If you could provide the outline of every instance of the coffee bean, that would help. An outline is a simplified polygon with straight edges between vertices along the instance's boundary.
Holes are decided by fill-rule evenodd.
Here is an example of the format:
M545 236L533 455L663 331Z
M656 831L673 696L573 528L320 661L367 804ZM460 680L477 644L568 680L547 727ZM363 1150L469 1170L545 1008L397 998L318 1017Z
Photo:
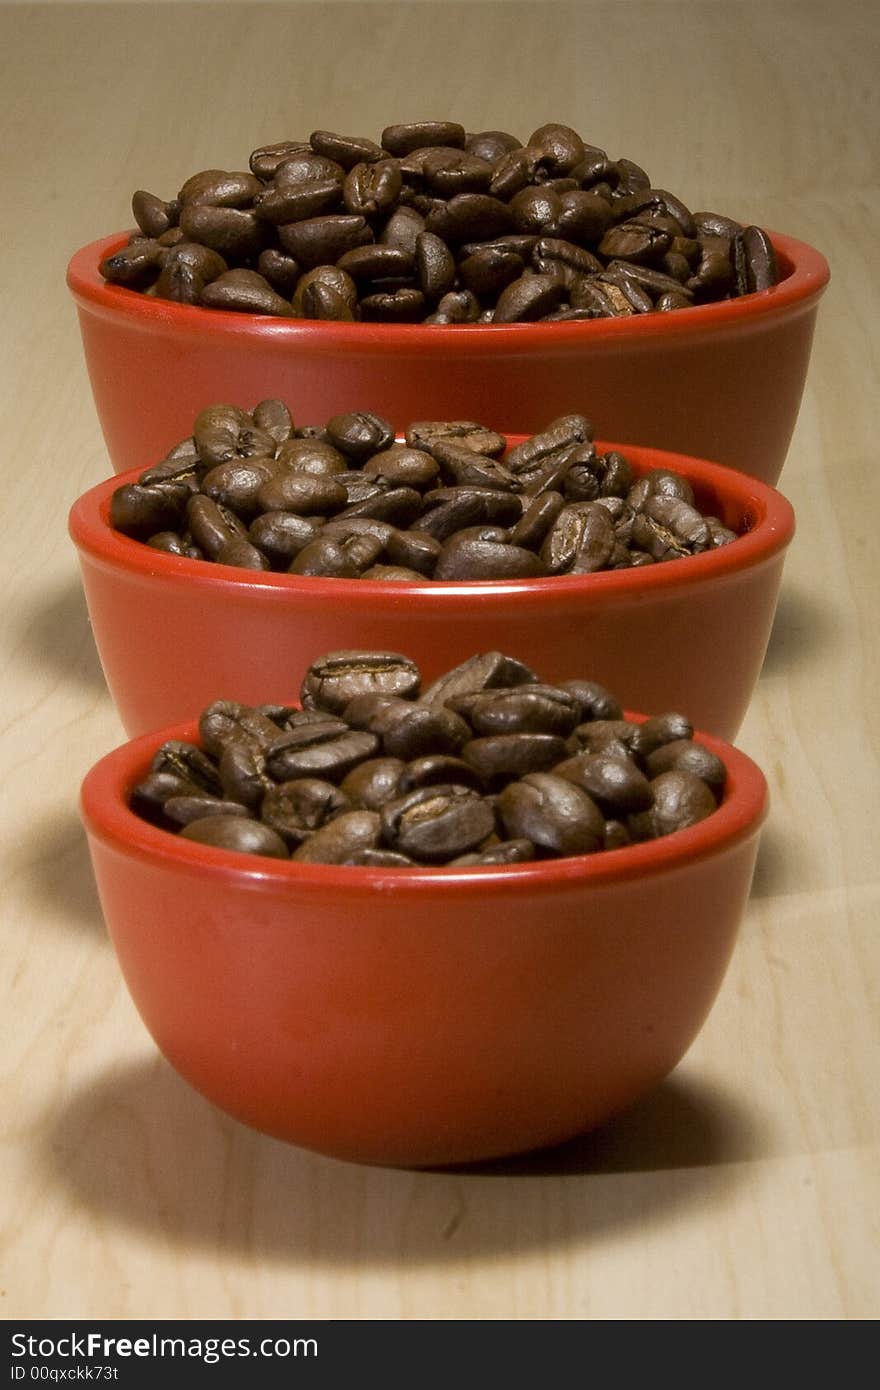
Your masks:
M566 750L564 740L556 735L540 733L490 735L472 739L461 749L461 755L479 774L488 785L502 778L522 777L529 773L548 770L564 758Z
M341 712L357 694L387 694L405 698L417 698L420 684L420 673L415 663L406 657L395 653L344 651L329 655L311 665L302 685L301 696L304 708Z
M339 864L346 862L351 856L361 850L378 848L380 841L380 818L376 812L365 810L353 810L343 812L303 841L292 855L294 861L312 863Z
M716 801L710 788L698 777L686 771L672 770L653 778L650 784L654 802L650 809L629 817L627 824L635 839L657 838L689 827L708 817L716 808Z
M349 797L333 783L314 777L302 777L272 786L263 797L260 815L263 822L278 833L289 847L295 848L314 832L351 807Z
M397 157L403 157L414 150L431 146L450 146L463 148L465 144L465 132L462 126L454 122L436 121L423 121L389 126L382 131L381 144L384 150Z
M386 803L380 811L383 841L390 847L424 863L443 863L474 848L495 830L495 820L491 806L475 791L458 783L451 783L417 788Z
M279 859L288 859L288 851L283 839L269 827L251 818L220 814L216 814L191 821L182 827L179 833L181 837L202 844L225 850Z
M643 810L652 805L653 797L650 783L632 759L605 753L588 753L575 756L557 765L554 770L555 774L579 786L595 800L606 816L621 817Z
M562 777L545 772L533 772L504 788L498 798L498 814L510 838L527 838L540 852L564 856L592 853L601 848L604 835L604 817L594 801L587 793Z

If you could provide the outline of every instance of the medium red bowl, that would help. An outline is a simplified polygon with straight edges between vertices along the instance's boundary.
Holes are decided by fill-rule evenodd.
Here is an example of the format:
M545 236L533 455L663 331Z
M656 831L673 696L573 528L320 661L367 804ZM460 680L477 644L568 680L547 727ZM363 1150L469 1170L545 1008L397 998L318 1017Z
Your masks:
M513 650L548 682L583 676L599 680L633 708L687 713L695 725L732 739L742 721L761 667L772 624L787 546L795 530L792 508L780 493L749 477L707 462L640 447L600 444L622 449L638 474L660 467L675 469L690 480L702 509L745 535L722 549L652 567L536 580L408 584L259 573L171 556L121 535L109 526L110 495L123 479L113 477L81 496L70 512L70 533L77 547L92 627L109 688L129 735L192 716L220 694L247 703L294 698L310 662L327 651L346 649L406 651L430 681L477 651Z
M699 736L727 765L729 778L723 804L708 820L657 841L587 857L491 869L373 870L258 859L204 846L156 829L128 810L128 796L164 739L198 737L194 722L147 735L104 757L84 779L82 809L104 915L131 995L149 1031L170 1063L199 1091L238 1119L276 1137L344 1159L405 1166L471 1161L554 1143L597 1125L650 1089L677 1064L700 1029L722 982L748 894L767 797L763 775L747 757L717 739Z
M78 250L69 264L67 282L77 304L84 350L97 410L115 471L146 468L191 431L193 419L207 403L232 402L249 409L261 398L277 395L290 405L298 423L319 424L339 412L363 408L387 417L399 430L416 418L470 418L495 428L533 433L558 414L581 410L594 420L599 434L713 459L775 484L783 466L803 392L819 299L830 275L821 253L789 236L772 235L784 279L773 288L737 299L671 312L589 322L462 326L339 324L284 320L179 305L106 283L97 271L101 261L126 240L119 232Z

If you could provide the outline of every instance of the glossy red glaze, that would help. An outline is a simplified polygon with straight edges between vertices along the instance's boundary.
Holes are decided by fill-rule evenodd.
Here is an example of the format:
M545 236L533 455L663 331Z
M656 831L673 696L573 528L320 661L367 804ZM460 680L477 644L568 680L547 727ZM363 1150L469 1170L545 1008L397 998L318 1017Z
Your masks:
M83 495L70 511L70 532L78 548L90 619L108 684L126 730L133 735L194 714L220 696L250 702L295 699L308 664L327 651L345 649L402 651L416 659L427 682L476 652L497 649L514 652L548 681L585 677L599 680L636 709L685 711L697 726L732 739L741 723L759 673L771 628L786 550L794 529L793 509L779 493L752 478L706 462L635 446L621 447L638 474L657 467L673 468L691 480L703 510L748 533L726 548L644 569L506 582L397 584L257 573L171 556L119 535L108 526L110 495L125 479L114 477Z
M195 1088L238 1119L272 1135L341 1158L372 1163L423 1165L470 1161L554 1143L599 1124L646 1092L675 1066L696 1036L721 985L748 894L767 795L762 773L745 755L708 736L700 739L726 761L730 780L721 808L703 823L660 840L591 857L496 869L372 870L255 859L189 842L152 827L128 810L127 797L165 738L197 738L193 723L145 736L104 757L84 779L82 809L104 914L129 989L145 1023L166 1058Z
M773 288L734 300L666 313L579 323L454 326L338 324L283 320L179 305L105 283L97 265L126 239L119 233L79 249L70 262L67 280L78 307L84 350L97 410L115 471L147 467L190 432L195 415L208 404L228 401L249 409L266 396L282 397L300 423L321 423L337 412L357 409L381 413L400 430L417 418L467 418L501 429L533 433L561 413L585 411L604 437L620 438L716 460L775 484L782 468L801 401L819 300L830 274L821 254L799 240L772 234L785 279Z

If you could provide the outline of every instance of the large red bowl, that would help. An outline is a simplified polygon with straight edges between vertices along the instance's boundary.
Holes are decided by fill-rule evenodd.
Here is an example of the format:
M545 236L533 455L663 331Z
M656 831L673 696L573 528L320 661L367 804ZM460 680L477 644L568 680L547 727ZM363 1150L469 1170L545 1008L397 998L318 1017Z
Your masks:
M533 433L556 415L581 410L596 422L598 433L712 459L775 484L780 474L797 417L806 375L819 299L830 275L821 253L790 237L772 234L784 279L773 288L725 302L671 312L589 322L458 326L342 324L282 320L179 305L105 283L98 264L126 239L119 233L81 248L70 261L67 280L78 307L83 344L97 410L115 471L147 467L190 432L194 417L208 403L224 401L250 408L261 398L275 395L290 403L298 423L322 423L336 413L356 409L378 412L400 429L415 418L471 418L496 428Z
M257 859L207 847L154 828L128 810L127 797L164 739L197 737L191 723L144 737L104 757L84 779L82 808L103 910L128 987L147 1027L170 1063L199 1091L235 1117L269 1134L341 1158L376 1163L419 1165L471 1161L557 1142L599 1124L646 1092L676 1065L700 1029L721 984L747 898L766 801L765 779L749 758L717 740L699 737L727 763L729 780L722 806L706 821L657 841L588 857L494 869L374 870Z
M70 534L76 543L93 631L110 690L126 730L132 735L193 715L218 695L251 703L294 698L310 662L326 651L348 649L406 651L417 661L426 680L432 680L476 651L513 650L549 681L588 676L603 682L633 708L684 711L700 727L730 738L736 734L757 680L772 625L786 549L794 530L793 510L781 494L752 478L707 462L639 447L602 445L621 448L638 474L658 467L673 468L691 480L701 507L744 535L725 548L653 567L537 580L407 584L258 573L164 554L113 531L108 522L111 493L124 479L113 478L83 494L70 511Z

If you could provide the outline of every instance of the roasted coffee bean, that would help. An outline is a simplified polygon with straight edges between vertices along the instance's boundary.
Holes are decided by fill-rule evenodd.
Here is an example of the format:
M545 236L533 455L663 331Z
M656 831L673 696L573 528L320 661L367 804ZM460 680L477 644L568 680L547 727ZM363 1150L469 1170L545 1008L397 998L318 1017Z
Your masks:
M219 795L221 790L221 782L216 768L204 751L195 745L181 741L173 740L164 743L151 760L151 773L171 774L192 783L207 794L214 796Z
M646 766L649 776L654 778L667 771L684 771L694 775L704 782L719 796L723 790L726 779L726 770L721 759L701 744L696 743L687 737L662 744L646 757Z
M539 550L565 505L562 495L554 491L547 491L536 497L530 503L510 534L510 543L514 546L523 546L530 550Z
M345 170L349 170L361 162L372 163L384 159L384 152L381 147L371 140L363 137L345 136L326 131L313 131L309 138L309 144L316 153L336 162Z
M345 252L374 240L373 234L362 216L347 214L314 217L280 226L277 231L282 248L292 256L301 266L307 269L335 263Z
M522 777L528 773L548 770L564 758L566 750L565 742L560 736L541 733L491 735L472 739L461 749L461 755L479 774L487 784L514 777Z
M518 546L498 542L462 531L446 542L437 561L433 576L436 581L509 580L543 577L547 571L540 558L531 551Z
M399 794L401 781L406 765L400 758L378 757L361 762L346 775L340 784L340 788L354 806L377 811L383 804Z
M383 840L390 847L424 863L443 863L474 848L494 832L495 822L492 806L476 792L458 782L417 788L386 803L380 812Z
M565 736L572 732L579 720L580 706L576 698L563 688L534 684L484 691L448 698L447 707L462 715L476 734L519 733L550 733Z
M419 520L418 529L443 542L457 531L480 525L509 526L519 520L522 514L522 503L517 496L491 489L475 487L454 487L436 489L426 494L424 500L427 509Z
M766 289L776 284L779 277L774 249L767 234L758 227L748 226L734 238L734 253L739 293L750 293Z
M494 164L507 153L522 146L522 142L515 136L503 131L490 130L468 135L465 142L465 149L469 152Z
M650 784L654 802L649 809L629 817L627 822L628 828L635 839L657 838L689 827L706 818L716 809L715 797L705 782L687 771L673 770L661 774L653 779Z
M231 815L245 818L249 816L248 808L240 803L206 795L185 795L169 797L163 804L164 815L176 824L183 826L195 820L210 816Z
M532 274L523 276L507 285L500 294L494 311L493 323L509 323L537 320L554 311L559 305L565 294L565 286L553 275Z
M292 301L292 307L295 314L303 316L308 305L308 296L316 292L319 285L324 292L330 292L344 304L353 314L357 301L357 289L350 275L335 265L320 265L302 274L298 280Z
M260 486L257 493L258 506L265 511L290 511L302 516L324 515L345 507L348 500L345 490L335 479L334 475L306 471L276 473Z
M402 486L419 489L430 486L439 475L439 464L429 453L398 444L392 444L385 448L380 449L363 463L364 475L384 478L393 486Z
M136 290L145 289L156 280L161 263L162 249L156 240L149 239L139 239L116 252L102 261L99 268L103 277L112 283Z
M644 810L652 804L653 796L650 783L632 759L603 753L588 753L578 755L558 764L554 769L555 774L578 785L593 798L606 816L621 817Z
M586 792L563 777L545 772L533 772L505 787L498 796L498 814L510 838L526 838L542 853L563 856L588 854L599 850L603 844L605 820L597 805Z
M621 706L615 697L603 686L596 682L584 680L569 680L562 682L561 688L571 694L578 702L581 721L611 721L622 720L623 712Z
M330 476L346 473L348 468L347 460L335 445L324 439L295 437L285 440L276 451L276 460L281 467L291 473ZM344 484L344 480L340 479L340 483Z
M420 697L424 703L433 705L442 704L456 696L491 689L536 683L538 678L532 670L523 663L498 651L494 651L473 656L450 670L431 684Z
M110 510L110 525L134 539L146 540L154 532L174 529L184 519L189 493L186 483L128 484L116 489L111 499Z
M294 558L311 542L315 540L321 528L321 519L301 516L291 512L268 511L255 518L248 531L248 537L255 546L266 555L274 568L287 569Z
M679 498L690 505L694 505L694 496L692 487L686 478L669 470L658 469L650 471L639 479L628 492L626 499L630 506L637 511L642 510L648 498L660 496Z
M319 535L316 539L308 543L296 554L289 567L289 573L296 575L329 578L357 579L360 575L360 569L355 559L345 547L343 542Z
M314 777L302 777L297 779L274 785L268 790L263 798L260 815L262 822L278 833L289 847L294 848L335 817L351 808L351 801L344 791L330 782Z
M673 712L657 716L653 716L638 725L632 743L633 751L645 759L658 748L665 744L682 740L690 740L693 735L693 727L687 717L677 712Z
M288 851L283 839L269 827L252 818L221 814L216 814L194 820L183 826L179 832L182 838L224 850L279 859L288 859Z
M266 754L266 766L270 776L279 782L305 777L314 777L340 782L350 770L360 762L376 754L379 744L377 737L365 731L353 731L336 719L322 723L300 726L276 737Z
M264 797L273 785L273 780L267 769L267 756L265 747L251 740L243 739L232 739L224 745L219 757L219 772L223 795L227 799L239 802L258 815Z
M367 849L378 849L380 841L380 821L377 813L365 810L350 810L342 813L305 839L293 853L292 858L297 862L332 864L346 863L355 853Z
M357 694L384 694L407 698L418 698L420 673L416 664L407 657L394 653L344 651L332 654L312 664L303 682L301 697L304 708L341 712Z
M465 148L465 129L457 123L445 121L423 121L389 126L382 131L381 144L384 150L397 157L404 157L414 150L431 146L447 146Z

